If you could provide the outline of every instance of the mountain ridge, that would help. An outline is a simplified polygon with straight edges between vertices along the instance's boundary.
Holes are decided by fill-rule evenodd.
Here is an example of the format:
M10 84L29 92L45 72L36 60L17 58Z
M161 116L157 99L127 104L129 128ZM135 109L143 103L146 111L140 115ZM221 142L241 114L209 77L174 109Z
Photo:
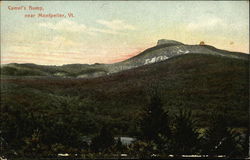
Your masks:
M12 76L45 76L64 77L87 78L91 78L105 76L122 71L127 70L154 63L156 63L167 60L176 56L179 56L187 54L205 54L219 56L225 56L225 57L249 60L249 55L239 52L233 52L219 49L209 45L189 45L173 40L160 39L156 45L143 51L137 55L123 61L111 64L102 64L98 63L92 64L67 64L60 66L54 66L40 65L29 63L23 64L13 63L9 64L1 65L1 75Z

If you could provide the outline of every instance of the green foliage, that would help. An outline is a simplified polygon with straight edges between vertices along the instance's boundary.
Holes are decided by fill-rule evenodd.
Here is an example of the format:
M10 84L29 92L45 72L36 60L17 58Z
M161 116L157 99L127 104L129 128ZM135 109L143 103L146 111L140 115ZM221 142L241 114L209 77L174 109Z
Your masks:
M193 119L191 111L185 110L180 109L179 114L175 115L173 133L173 152L176 154L196 154L199 146L199 141L198 136L199 136L197 131L196 124L195 120Z
M104 126L101 130L99 135L96 136L92 139L91 148L94 152L104 152L102 153L108 152L108 151L113 144L114 146L114 139L113 135L111 131L111 128L107 126Z
M142 113L142 117L140 121L141 134L139 138L147 142L152 142L158 145L158 149L161 153L161 150L165 147L164 144L164 140L170 138L171 134L168 112L164 111L162 102L159 94L159 90L156 88L152 88L150 91L150 101L148 105L144 108L144 112Z
M157 146L154 142L150 141L144 142L146 141L139 140L137 141L131 145L131 155L138 157L142 159L146 159L151 158L154 153L158 152L157 150Z
M141 123L142 137L146 140L156 140L158 136L158 133L164 134L168 132L167 124L161 124L160 122L166 123L168 118L163 109L159 97L153 97L151 98L151 102L149 105L145 110L143 114L143 120L142 118Z
M210 118L210 125L209 125L207 130L206 130L204 138L205 138L205 147L203 150L206 154L213 155L228 155L233 156L238 155L242 156L244 155L242 147L245 145L243 144L242 143L242 136L243 135L239 134L229 127L228 128L228 123L227 118L225 114L219 114L215 112L212 112Z
M32 135L30 136L32 137L28 137L24 138L24 144L22 148L22 152L20 152L24 155L22 156L33 157L41 157L43 155L48 154L49 147L42 142L41 139L41 132L37 129L38 130L34 130Z

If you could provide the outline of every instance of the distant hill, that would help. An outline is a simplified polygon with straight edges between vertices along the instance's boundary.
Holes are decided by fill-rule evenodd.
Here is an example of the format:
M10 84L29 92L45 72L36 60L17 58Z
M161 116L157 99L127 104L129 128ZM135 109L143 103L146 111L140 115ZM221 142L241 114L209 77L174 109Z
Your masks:
M61 66L50 66L31 64L19 64L15 63L3 65L1 67L1 76L34 76L57 77L64 77L87 78L91 78L104 76L130 69L135 68L142 66L167 60L172 58L178 56L186 54L201 54L221 56L232 58L247 60L249 59L249 55L244 53L236 52L231 52L223 50L218 49L212 46L204 45L186 45L182 43L172 40L168 40L162 39L157 42L157 45L151 48L147 49L141 53L135 56L124 61L112 64L94 64L90 65L86 64L69 64Z

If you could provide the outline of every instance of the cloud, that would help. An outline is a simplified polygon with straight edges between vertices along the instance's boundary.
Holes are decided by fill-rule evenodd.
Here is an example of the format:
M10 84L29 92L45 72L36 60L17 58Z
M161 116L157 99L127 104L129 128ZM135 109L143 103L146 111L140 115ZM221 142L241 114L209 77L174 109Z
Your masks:
M64 31L77 32L81 31L79 32L85 32L89 29L83 24L79 24L73 21L72 21L65 19L63 20L58 22L54 24L52 23L46 22L48 23L41 23L39 24L40 26L55 30Z
M56 36L51 39L53 40L45 41L40 41L43 43L47 45L54 45L63 43L69 45L73 45L76 43L62 36Z
M191 22L186 25L186 29L189 31L201 31L205 32L209 31L211 33L210 31L212 31L216 33L222 34L223 33L228 34L229 31L231 33L236 32L240 32L243 30L248 30L248 26L246 25L241 25L243 24L233 22L229 20L222 19L218 17L203 17L205 18L195 21Z
M48 22L44 23L40 23L39 26L54 30L65 32L81 32L86 33L90 35L95 35L98 33L103 33L116 35L119 34L125 34L121 31L128 30L135 30L135 27L131 25L127 24L121 20L111 20L113 21L98 20L97 23L101 24L106 28L99 28L89 27L83 24L79 24L76 22L65 19L56 23L52 23Z
M64 51L66 53L83 53L88 54L88 52L92 49L94 50L95 48L91 46L90 46L84 41L79 41L79 39L75 39L67 36L68 35L60 35L58 36L54 36L47 40L44 40L37 42L37 46L33 49L33 52L46 53L52 54L59 53L63 53L64 55Z
M210 19L205 19L201 21L197 22L192 22L187 25L187 29L191 31L202 30L212 30L214 26L215 27L219 27L218 26L222 27L226 27L224 26L226 25L222 19L218 18L208 18Z
M113 30L105 29L94 28L89 29L94 32L104 33L116 35L118 34L122 34L124 33Z
M135 30L135 27L133 25L127 24L123 21L121 20L115 20L109 21L101 20L97 20L97 23L101 24L110 29L119 31L124 30Z

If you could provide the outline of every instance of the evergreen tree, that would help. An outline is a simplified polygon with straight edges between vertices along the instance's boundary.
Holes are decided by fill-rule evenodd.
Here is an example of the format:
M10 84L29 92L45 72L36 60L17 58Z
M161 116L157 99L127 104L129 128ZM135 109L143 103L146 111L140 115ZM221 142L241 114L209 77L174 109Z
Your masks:
M179 114L175 116L174 122L173 141L173 152L176 154L196 154L199 142L198 138L198 134L197 130L195 126L195 120L193 120L191 111L184 110L180 109Z
M223 114L212 113L211 118L210 116L210 121L208 129L206 130L205 137L205 142L206 142L204 150L207 153L205 154L214 155L218 155L220 154L225 155L229 155L233 154L234 151L235 153L237 143L236 142L236 137L237 135L228 127L227 120L226 116Z
M91 148L94 152L104 152L108 150L112 145L114 145L115 141L114 143L114 138L110 128L106 126L104 126L101 130L99 135L96 136L92 139Z
M170 138L171 134L171 131L169 125L169 119L168 114L165 110L164 112L163 106L158 90L154 88L151 92L150 96L150 100L149 104L145 108L140 121L141 136L140 138L145 141L149 143L154 142L157 146L157 150L161 150L167 147L166 146L165 140Z

